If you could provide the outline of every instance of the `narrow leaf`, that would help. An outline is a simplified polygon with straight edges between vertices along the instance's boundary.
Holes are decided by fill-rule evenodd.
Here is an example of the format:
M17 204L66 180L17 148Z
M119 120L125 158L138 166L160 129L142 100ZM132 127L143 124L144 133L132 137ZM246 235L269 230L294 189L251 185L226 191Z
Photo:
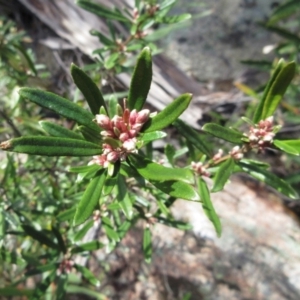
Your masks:
M58 245L43 232L41 231L36 230L35 228L29 225L25 225L25 223L22 227L25 233L35 240L41 243L42 244L54 249L58 249Z
M34 268L35 269L29 270L25 273L25 276L31 276L39 274L50 271L56 269L57 265L56 263L50 263L48 264L39 266Z
M149 119L143 127L142 130L144 132L150 132L163 129L164 128L170 125L179 118L180 115L185 111L189 104L192 98L192 94L183 94L180 96L171 103L163 110L151 119Z
M151 85L152 77L152 61L150 49L147 47L142 50L139 56L133 73L130 85L128 97L128 106L130 110L135 109L138 111L142 109L147 98L148 93Z
M99 175L92 179L89 184L82 197L77 207L74 219L74 226L78 225L82 223L91 216L101 196L103 184L104 184L106 176L105 170L101 170L100 172L99 170Z
M177 120L174 125L182 136L183 136L194 146L204 154L209 157L212 155L212 151L208 146L208 142L204 140L204 138L197 132L191 127L180 120Z
M51 156L91 156L101 154L102 150L101 146L96 144L81 140L77 140L68 138L51 137L39 136L27 136L9 140L1 143L0 146L1 150L23 153L38 155Z
M188 169L171 168L165 167L159 164L155 163L148 159L136 154L131 154L128 158L129 162L137 171L140 175L146 179L150 180L161 181L169 181L176 180L185 182L192 183L194 178L192 171Z
M273 144L278 148L287 153L299 156L300 154L300 140L274 140Z
M89 251L94 251L103 248L105 245L102 243L98 241L95 240L93 241L78 245L73 248L72 247L71 253L74 254Z
M200 176L198 179L198 186L199 192L202 202L202 206L205 213L210 220L213 224L217 233L217 234L220 238L222 232L222 228L220 220L215 210L211 200L209 191L206 183Z
M82 275L85 279L93 285L97 287L101 286L100 285L100 282L94 275L90 270L83 266L76 264L74 266Z
M150 230L147 226L144 230L143 239L143 251L145 259L146 262L149 263L151 262L152 253L152 249L151 232Z
M90 108L93 115L99 114L100 107L103 106L107 111L105 102L103 98L102 94L97 86L91 78L82 70L74 64L72 64L71 69L71 74L74 81L74 82L79 89L81 91L88 103Z
M214 136L232 143L237 144L241 144L244 142L240 139L244 137L242 133L229 128L212 123L207 123L202 127L203 131L204 131Z
M172 16L165 16L161 18L158 18L158 21L162 23L168 24L172 24L182 22L191 19L191 14L186 13L184 14Z
M144 142L144 144L145 144L152 141L159 139L161 139L167 136L168 135L164 132L160 131L156 131L152 132L141 134L141 137L138 139Z
M255 124L262 120L266 119L268 117L273 115L276 109L286 90L293 78L295 73L296 66L295 62L286 63L282 60L280 60L277 65L276 69L274 70L273 74L266 87L263 95L261 101L260 101L254 114L253 121Z
M44 130L46 132L50 135L56 137L62 137L67 138L78 139L83 140L84 138L79 134L73 131L61 126L51 122L45 121L40 121L39 123Z
M22 88L18 91L21 97L26 98L35 103L41 106L56 112L60 115L75 121L79 124L81 124L95 130L100 130L97 124L93 122L94 117L91 113L72 102L53 93L48 92L36 89L28 88Z
M184 199L192 201L197 201L199 200L199 196L191 185L181 181L166 181L162 182L151 180L150 182L157 188L163 192L173 197L180 199Z
M105 19L122 21L125 22L130 22L130 20L129 20L119 12L112 10L106 6L90 2L91 1L85 0L80 0L75 3L80 7L100 17L104 17Z
M77 230L75 234L73 239L74 239L75 243L76 241L80 241L83 240L84 237L87 233L92 226L93 228L94 222L93 220L88 220L81 228Z
M253 177L265 183L281 193L293 199L297 198L298 196L294 189L286 182L272 173L265 169L260 168L254 165L246 165L240 161L238 163L244 171Z
M229 158L219 166L219 167L214 178L214 184L212 189L211 192L217 192L223 189L225 185L233 171L235 166L235 162L233 158Z

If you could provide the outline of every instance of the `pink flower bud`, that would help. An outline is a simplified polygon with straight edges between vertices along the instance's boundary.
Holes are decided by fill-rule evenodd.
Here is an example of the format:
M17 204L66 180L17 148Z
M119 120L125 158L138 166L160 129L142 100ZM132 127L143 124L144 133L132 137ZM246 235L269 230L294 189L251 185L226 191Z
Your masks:
M130 115L130 111L127 107L124 111L122 119L123 119L124 123L128 124L129 123Z
M131 152L135 150L136 148L136 140L137 139L134 138L126 140L123 144L123 147L126 151Z
M119 158L119 153L115 151L113 151L107 154L107 161L110 162L116 162Z
M130 113L129 118L129 124L132 125L136 123L136 121L138 114L136 110L137 109L133 109Z
M119 137L120 142L121 141L124 142L129 139L129 137L128 133L124 132L126 133L121 133Z
M108 116L107 116L103 114L100 114L96 115L96 121L98 125L104 129L111 129L111 121Z
M136 137L136 136L138 132L136 130L132 129L128 131L130 138L132 138Z
M148 109L144 109L140 111L140 113L139 111L136 119L136 123L140 123L144 124L148 119L150 114L150 110Z
M101 131L100 134L104 137L113 137L111 138L115 137L115 136L114 132L110 130L105 130L107 131Z

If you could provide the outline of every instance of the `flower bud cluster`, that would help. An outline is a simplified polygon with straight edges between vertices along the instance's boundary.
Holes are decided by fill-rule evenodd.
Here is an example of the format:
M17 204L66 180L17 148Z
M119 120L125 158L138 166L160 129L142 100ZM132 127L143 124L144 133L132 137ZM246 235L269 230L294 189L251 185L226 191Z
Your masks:
M205 166L204 167L202 162L197 162L197 163L192 161L191 164L192 169L199 175L201 176L205 176L209 177L210 175L210 174L207 170Z
M56 272L58 276L62 274L69 274L71 272L74 265L74 261L73 261L69 259L63 259L60 263L58 268Z
M126 108L121 116L117 115L111 119L107 116L103 114L96 115L96 121L98 125L102 128L101 135L108 141L102 145L103 151L102 155L94 156L90 164L94 163L100 165L104 167L108 167L109 163L114 163L120 159L123 160L125 159L128 153L135 153L137 150L136 146L137 144L137 137L142 127L149 118L150 112L147 108L138 112L135 109L131 111L127 108ZM116 141L116 143L109 143L109 139L112 139Z
M273 116L271 116L264 120L261 120L258 124L251 127L248 134L245 135L248 137L251 148L257 148L260 150L262 150L272 144L275 135L274 131Z

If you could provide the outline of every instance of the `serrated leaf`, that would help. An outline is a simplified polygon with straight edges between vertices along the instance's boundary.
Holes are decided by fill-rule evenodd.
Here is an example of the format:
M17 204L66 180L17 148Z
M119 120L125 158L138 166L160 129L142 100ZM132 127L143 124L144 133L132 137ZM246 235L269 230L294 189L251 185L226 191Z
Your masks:
M181 135L185 137L189 142L204 154L209 157L212 155L212 151L209 147L208 144L209 143L204 140L202 136L191 127L180 120L177 120L174 124L177 129Z
M149 181L157 188L163 192L173 197L180 199L184 199L192 201L195 201L200 200L198 195L192 186L184 182L180 181L166 181L162 182L151 180Z
M150 230L147 226L144 230L143 239L143 249L144 257L146 262L149 263L151 262L152 253L152 249L151 232Z
M82 0L78 0L80 1L76 1L76 4L82 8L98 16L103 17L110 20L116 20L120 21L127 22L131 23L131 21L124 16L119 12L111 9L106 6L90 2L91 1Z
M84 139L83 136L80 135L73 131L54 123L46 121L40 121L39 123L46 133L47 133L52 136L57 137L61 137L74 139L78 139L82 140Z
M214 136L232 143L237 144L242 144L243 142L241 139L244 137L242 133L232 129L212 123L206 123L202 128L202 130Z
M77 207L76 212L74 218L74 226L76 226L82 223L91 216L101 196L103 185L105 181L106 177L106 173L105 170L100 170L98 176L97 176L91 180L82 197Z
M295 200L298 196L294 189L286 182L272 173L265 169L260 168L254 165L246 165L240 161L238 163L244 171L253 177L263 182L272 187L279 192Z
M219 218L218 215L217 215L210 197L210 194L206 183L200 176L198 179L198 188L199 192L202 202L202 206L205 213L209 219L213 224L215 228L217 234L220 238L222 231L222 226Z
M285 152L291 154L299 156L300 154L300 140L274 140L273 143L276 147Z
M84 125L88 127L97 131L99 128L97 124L93 122L94 117L91 113L72 102L53 93L48 92L36 89L28 88L21 88L19 91L20 96L29 100L41 106L56 112L57 113L62 116L75 121L79 124Z
M76 264L74 266L77 270L77 271L81 273L84 278L90 283L95 286L98 287L100 286L100 282L90 270L83 266Z
M150 180L161 181L169 181L176 180L191 183L193 182L194 178L192 171L188 169L171 168L165 167L159 164L155 163L148 159L136 154L131 154L128 156L128 160L130 163L139 174L146 179Z
M142 109L147 98L148 93L151 85L152 77L152 60L151 53L150 49L147 47L143 49L138 57L137 62L135 66L130 85L127 105L130 110L136 109L138 111Z
M143 127L141 132L150 132L160 130L170 125L179 118L180 115L186 110L189 105L192 98L192 94L183 94L176 99L171 103L168 106L155 116L147 121Z
M53 137L37 136L27 136L13 139L1 143L0 146L1 150L38 155L49 156L91 156L101 154L102 150L101 146L93 143L81 140L77 140L68 138Z
M253 121L256 124L261 120L267 119L266 118L273 115L276 109L286 90L293 78L295 73L296 66L295 62L285 63L284 60L280 60L277 65L275 70L274 70L273 74L266 87L263 95L261 100L258 105L254 114Z
M212 189L211 192L217 192L223 189L230 176L234 170L235 164L235 162L233 158L229 158L224 162L220 164L218 169L214 178L214 184Z
M26 224L22 225L21 226L25 233L35 240L41 243L42 244L54 249L58 249L58 245L43 232L41 231L36 230L35 228L29 225L24 225Z
M106 104L103 98L102 94L97 86L91 78L82 70L74 64L72 64L71 67L71 74L74 81L74 82L79 89L80 90L87 101L93 115L99 114L100 107L103 106L107 111L106 106Z

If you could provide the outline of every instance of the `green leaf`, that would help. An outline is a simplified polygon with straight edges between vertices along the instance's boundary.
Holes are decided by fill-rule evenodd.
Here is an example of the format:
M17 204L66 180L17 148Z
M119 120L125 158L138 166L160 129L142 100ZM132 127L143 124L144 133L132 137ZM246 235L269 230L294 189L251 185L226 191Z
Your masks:
M77 270L77 271L81 273L84 278L90 283L95 286L98 287L100 286L100 282L94 275L90 270L83 266L76 264L74 266Z
M112 10L106 6L90 2L91 1L85 0L80 0L75 3L80 7L100 17L104 17L105 19L122 21L125 22L129 22L131 23L129 19L128 19L123 15L120 12Z
M174 166L174 157L176 153L176 150L174 146L169 144L167 144L164 149L164 152L167 158L169 163L173 166Z
M292 33L292 32L281 27L276 26L272 25L264 24L265 23L260 23L260 25L270 31L275 33L288 40L296 44L299 44L300 42L300 37L297 35Z
M133 205L127 191L127 187L125 179L122 175L120 175L118 176L117 185L118 190L117 195L117 200L125 215L127 219L131 219L133 215Z
M168 135L164 132L160 131L153 131L155 132L144 133L143 135L143 132L139 138L139 140L143 141L144 143L145 144L152 141L159 139L161 139L167 136Z
M170 181L174 180L183 181L189 183L193 183L194 177L192 171L188 169L171 168L165 167L159 164L155 163L148 159L136 154L130 154L128 157L129 162L137 171L140 175L146 179L150 180L159 181Z
M244 137L244 136L242 133L232 129L212 123L206 123L202 128L202 130L214 136L232 143L237 144L241 144L244 142L240 139Z
M291 186L286 182L272 173L267 170L258 167L254 165L246 165L242 162L241 161L237 163L239 164L244 171L253 177L265 183L281 193L293 199L295 199L299 196L297 194Z
M147 226L144 230L143 239L143 251L145 259L146 262L149 263L151 262L152 253L152 249L151 232L150 230Z
M74 215L75 215L76 207L72 207L72 208L66 210L58 214L57 217L56 216L58 222L71 221L69 220L73 219Z
M174 124L177 129L181 135L185 137L189 142L204 154L210 158L212 154L212 150L208 146L209 143L203 139L203 137L191 127L180 120L177 120Z
M85 126L82 125L78 127L78 129L82 134L87 141L97 144L100 144L102 141L102 137L100 133L101 132L101 128L99 126L97 130L91 129Z
M176 228L182 230L191 230L193 227L188 223L180 221L169 219L171 218L166 218L159 216L156 217L158 223L164 224L164 225Z
M300 140L274 140L273 143L276 147L285 152L291 154L299 156L300 154Z
M56 270L53 270L47 277L43 279L43 281L38 284L35 288L32 298L29 299L36 300L41 299L41 297L45 296L46 291L50 285L55 279L56 275Z
M3 248L1 249L0 250L0 257L2 262L6 262L12 265L13 264L19 265L23 265L25 263L24 259L23 259L19 256L15 250L13 250L9 251Z
M57 137L61 137L74 139L78 139L83 140L83 137L75 132L66 128L51 122L45 121L40 121L39 123L46 133L47 133L52 136Z
M157 20L158 22L168 24L172 24L182 22L191 19L191 14L185 13L184 14L171 16L165 16L161 18L157 18Z
M199 192L202 202L202 206L205 213L209 219L213 224L217 233L218 237L220 237L222 232L222 228L220 220L215 210L211 200L209 191L206 183L200 176L198 179L198 186Z
M111 69L116 66L117 61L119 58L120 54L117 52L113 53L105 60L105 62L104 67L109 70L110 69Z
M146 46L141 52L137 60L132 77L129 90L128 99L128 108L131 110L135 109L139 112L143 107L145 102L151 85L152 77L152 61L150 49Z
M61 274L58 279L56 291L56 300L65 300L66 298L66 289L68 281L68 276L65 274Z
M53 270L57 268L57 263L51 263L44 265L40 265L40 266L33 268L35 269L30 270L25 273L25 276L31 276L39 274Z
M89 242L75 246L72 248L71 253L74 254L89 251L94 251L103 248L105 245L102 243L98 241L94 240L94 241Z
M35 228L29 225L24 225L26 224L22 225L21 225L25 233L35 240L41 243L42 244L54 249L58 249L58 245L43 232L41 231L36 230Z
M292 1L287 1L284 3L278 6L273 12L267 23L269 25L271 25L278 22L279 21L294 14L296 11L300 10L299 0L290 0Z
M77 230L75 234L73 239L74 239L75 242L78 241L82 240L91 227L93 227L94 223L94 221L92 220L88 220L81 228Z
M0 146L1 150L23 153L38 155L51 156L90 156L97 155L102 153L102 149L100 145L81 140L77 140L68 138L53 137L37 136L27 136L9 140L1 143Z
M99 89L92 79L82 70L74 64L72 64L71 67L71 74L74 81L74 82L79 89L80 90L87 101L93 115L99 114L100 107L103 106L107 111L105 102L101 93Z
M64 255L67 251L66 245L63 238L61 233L57 227L53 225L52 227L52 231L57 240L60 251L64 253Z
M235 162L233 158L230 158L225 161L226 162L221 163L218 169L214 178L214 184L212 189L211 192L217 192L223 189L226 183L231 175L233 171L235 166Z
M48 92L36 89L28 88L21 88L19 91L20 96L29 100L41 106L51 110L57 113L62 116L75 121L79 124L84 125L90 128L95 130L99 130L99 126L93 121L94 117L91 113L72 102L53 93Z
M155 116L147 121L143 127L141 132L150 132L163 129L164 128L170 125L179 118L180 115L185 111L189 104L192 98L192 94L183 94L176 99L171 103L163 110Z
M115 44L115 42L111 40L104 35L100 32L96 30L92 29L91 31L90 29L90 34L94 36L97 36L102 44L105 46L114 46Z
M176 198L189 200L192 201L199 201L199 196L191 185L181 181L166 181L162 182L151 180L150 182L157 188L163 192L171 196Z
M78 173L86 173L98 171L101 169L102 169L102 167L96 164L91 164L93 165L87 165L74 167L70 167L68 170L69 172Z
M107 237L111 240L117 242L121 241L120 240L118 233L115 230L109 218L107 217L102 217L101 220L102 220L102 224L106 233Z
M253 121L256 125L260 120L264 120L268 117L273 115L276 109L286 90L293 78L295 74L296 66L295 62L285 63L282 58L278 63L274 71L272 76L267 85L261 100L258 105L254 114Z
M29 297L33 294L33 290L27 289L21 289L15 286L10 286L8 287L0 288L0 296L8 297L19 296L25 296Z
M76 226L82 223L91 216L95 208L98 203L101 196L103 185L105 181L106 175L106 174L105 170L101 170L100 172L99 170L99 175L92 179L89 184L82 197L77 207L76 212L74 218L74 226Z

